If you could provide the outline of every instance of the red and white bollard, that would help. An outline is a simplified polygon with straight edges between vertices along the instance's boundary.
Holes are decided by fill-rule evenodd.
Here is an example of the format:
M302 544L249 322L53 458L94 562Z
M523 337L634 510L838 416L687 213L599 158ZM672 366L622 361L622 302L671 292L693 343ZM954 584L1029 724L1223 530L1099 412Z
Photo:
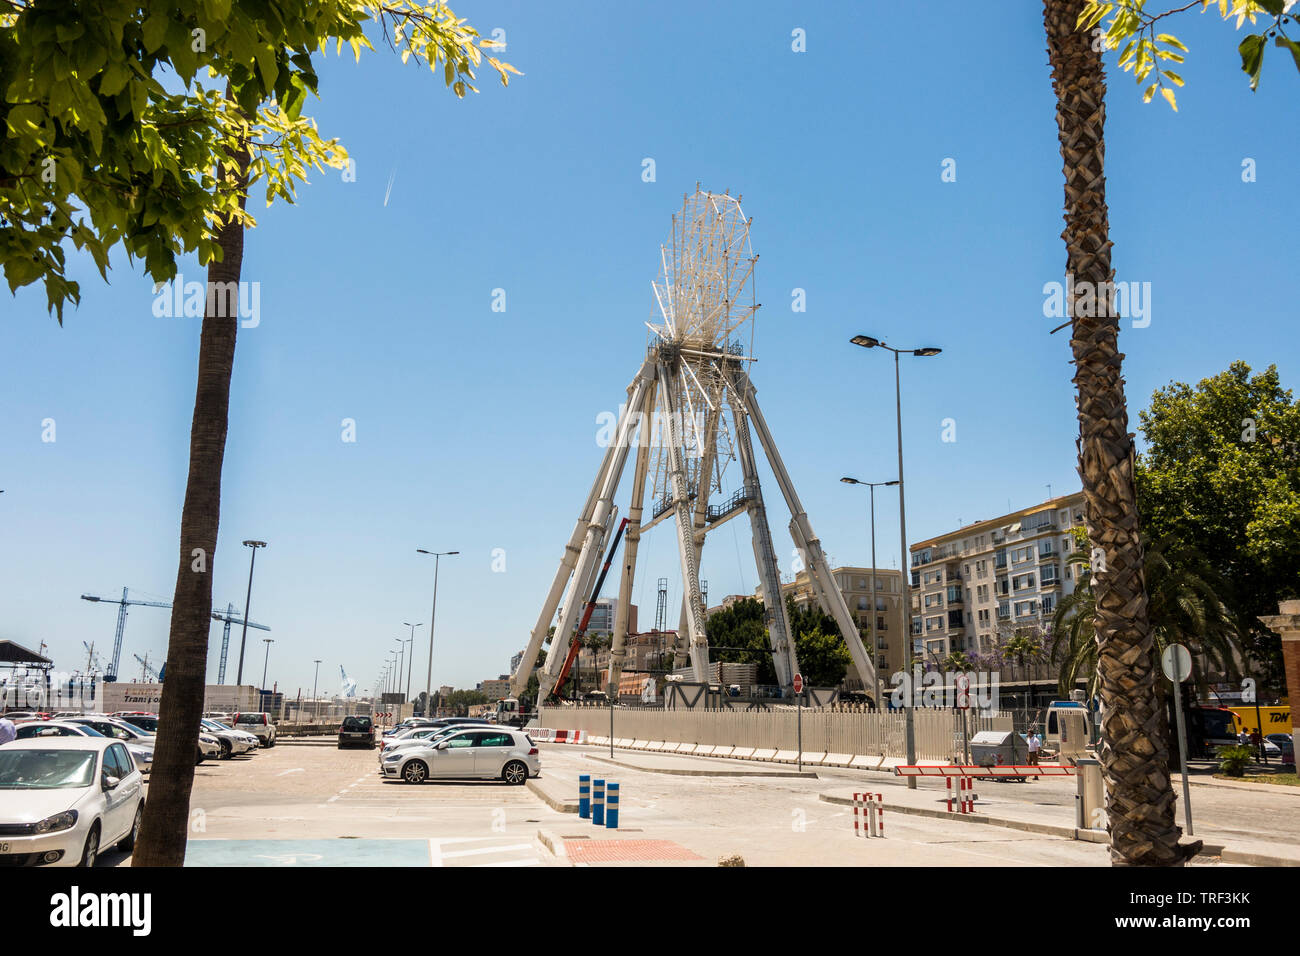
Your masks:
M855 837L862 836L869 838L874 837L883 837L883 794L854 793L853 797L854 815L854 831Z
M962 800L962 813L975 813L973 788L974 782L972 778L962 777L963 790L965 794Z

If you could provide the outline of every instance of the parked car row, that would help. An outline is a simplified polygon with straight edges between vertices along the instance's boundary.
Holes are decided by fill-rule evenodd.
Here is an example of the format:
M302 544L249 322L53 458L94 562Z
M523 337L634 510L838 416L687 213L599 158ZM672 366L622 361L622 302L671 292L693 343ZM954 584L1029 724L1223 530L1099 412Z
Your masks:
M522 785L531 777L538 777L541 771L539 749L524 731L487 723L471 718L444 718L401 725L385 738L379 757L379 772L383 777L418 785L430 779L500 779L509 784Z

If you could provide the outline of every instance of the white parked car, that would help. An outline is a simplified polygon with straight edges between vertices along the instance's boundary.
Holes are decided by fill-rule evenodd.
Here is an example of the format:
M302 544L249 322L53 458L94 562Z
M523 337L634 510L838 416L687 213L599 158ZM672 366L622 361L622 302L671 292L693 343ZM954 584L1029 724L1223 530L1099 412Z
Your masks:
M276 736L276 727L269 713L265 712L236 713L233 722L233 728L250 733L256 736L260 746L269 748L275 746Z
M403 749L422 746L428 746L462 730L471 729L494 729L485 724L477 727L473 725L459 725L448 727L417 727L384 741L378 759L381 769L386 755L396 749Z
M137 767L143 773L149 773L154 753L155 735L133 725L111 717L95 716L85 716L74 718L69 718L66 722L90 727L104 736L118 739L124 743L134 759Z
M458 728L456 732L437 740L425 741L421 745L391 749L384 757L381 766L385 777L412 783L422 783L429 779L501 779L510 784L523 785L530 776L540 776L540 760L538 748L524 732L510 728L468 729Z
M102 846L115 844L122 853L133 850L141 822L144 802L144 782L122 740L87 736L18 739L0 748L0 864L15 865L93 866Z
M221 752L219 756L226 758L254 751L258 748L258 738L252 734L232 728L218 721L204 718L201 722L202 731L218 739Z

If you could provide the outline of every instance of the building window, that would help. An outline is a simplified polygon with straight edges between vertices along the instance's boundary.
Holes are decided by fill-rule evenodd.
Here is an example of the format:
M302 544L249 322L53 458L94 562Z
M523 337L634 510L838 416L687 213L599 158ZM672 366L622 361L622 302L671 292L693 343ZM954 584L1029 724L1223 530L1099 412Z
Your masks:
M1013 563L1019 563L1031 560L1033 557L1033 547L1023 547L1012 550L1011 559Z
M1058 572L1056 564L1041 565L1041 580L1044 585L1055 583L1058 579Z
M1054 595L1047 595L1042 598L1042 611L1044 615L1052 614L1055 604L1055 599Z
M881 615L877 615L877 622L876 626L878 631L884 631L888 630L888 625L885 617Z

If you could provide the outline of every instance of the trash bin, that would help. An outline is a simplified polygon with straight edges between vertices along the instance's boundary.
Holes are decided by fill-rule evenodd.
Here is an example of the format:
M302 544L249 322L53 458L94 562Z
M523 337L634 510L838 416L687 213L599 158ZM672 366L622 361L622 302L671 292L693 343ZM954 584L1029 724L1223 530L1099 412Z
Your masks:
M1028 761L1028 747L1024 738L1014 731L981 731L973 736L970 743L972 763L981 766L1025 765Z

